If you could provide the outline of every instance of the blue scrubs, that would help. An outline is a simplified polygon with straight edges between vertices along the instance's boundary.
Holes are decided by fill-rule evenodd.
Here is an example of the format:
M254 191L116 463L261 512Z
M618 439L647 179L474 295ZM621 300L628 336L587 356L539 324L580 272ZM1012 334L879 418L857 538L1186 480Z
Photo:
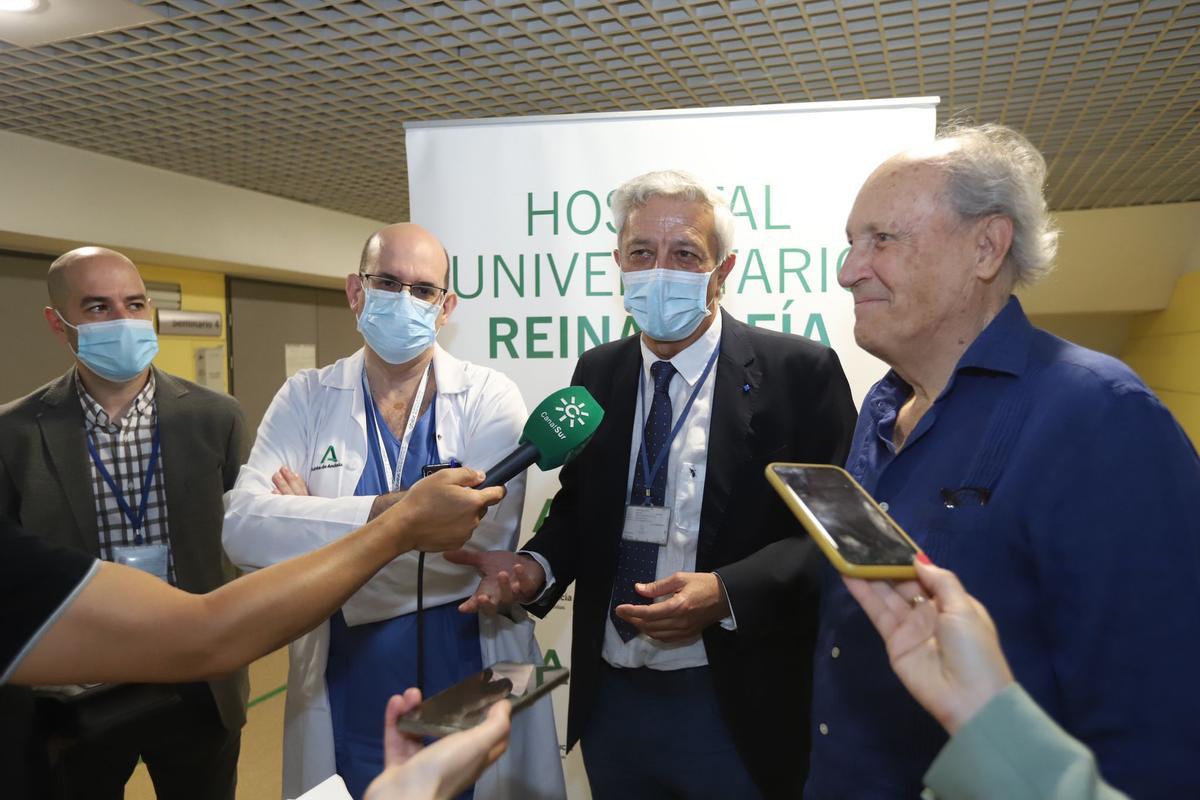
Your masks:
M383 769L382 726L387 699L416 684L417 666L416 613L350 628L339 610L330 620L330 639L326 678L334 735L336 767L354 798L362 798L369 784ZM478 616L459 613L456 602L424 610L425 695L431 695L482 669ZM401 445L379 416L370 392L366 392L368 456L355 496L374 496L389 492L382 458L394 465ZM423 465L439 462L436 433L436 399L416 423L401 474L401 487L407 489L420 478ZM372 423L376 420L387 452L381 453ZM462 797L473 797L470 789Z

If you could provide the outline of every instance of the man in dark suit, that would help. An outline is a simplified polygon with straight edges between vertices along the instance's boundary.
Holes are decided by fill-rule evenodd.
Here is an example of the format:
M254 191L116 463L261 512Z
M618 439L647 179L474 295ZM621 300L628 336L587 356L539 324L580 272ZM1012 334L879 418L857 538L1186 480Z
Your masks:
M819 554L765 480L762 469L771 461L842 463L856 417L845 377L834 351L802 338L748 327L719 310L719 297L734 264L732 215L724 199L682 172L656 172L633 179L614 192L613 207L626 304L643 334L598 347L581 356L571 383L586 386L607 413L590 443L560 474L561 488L542 527L519 555L462 552L452 557L477 566L484 579L463 610L498 608L518 600L543 617L575 581L568 745L579 741L595 798L724 797L796 797L804 786Z
M85 247L67 253L52 263L48 275L49 304L44 313L51 330L76 356L76 364L65 375L0 409L0 513L60 545L76 548L100 558L137 567L189 592L208 592L233 576L221 549L222 493L232 487L245 452L242 413L234 400L150 367L158 348L151 304L136 267L123 255L103 248ZM53 777L57 793L68 797L118 798L139 757L145 761L160 798L233 798L248 683L244 668L219 681L173 685L167 694L127 710L162 705L168 709L145 714L64 752Z

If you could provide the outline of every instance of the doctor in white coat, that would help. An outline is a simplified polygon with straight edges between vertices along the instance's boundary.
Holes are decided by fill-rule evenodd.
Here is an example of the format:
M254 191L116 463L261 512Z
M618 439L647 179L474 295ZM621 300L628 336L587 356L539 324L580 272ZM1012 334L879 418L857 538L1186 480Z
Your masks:
M301 370L284 384L265 414L249 459L225 500L224 545L231 560L243 569L261 568L314 549L361 526L400 498L426 463L456 461L485 470L515 447L526 419L526 408L516 384L499 372L456 359L434 342L458 300L449 290L448 256L436 237L407 222L382 228L365 245L358 273L347 276L347 296L367 346L321 370ZM338 771L356 796L384 765L379 726L387 696L413 683L405 669L415 661L417 554L398 558L355 594L331 620L290 645L284 740L284 797L296 797ZM530 621L521 610L514 616L470 615L465 629L455 606L471 595L478 580L474 570L428 555L423 584L426 693L430 694L484 666L503 660L542 662ZM544 701L514 719L509 751L482 775L475 788L476 799L566 797L551 704ZM482 550L515 550L525 490L524 475L507 484L508 496L481 521L467 547Z

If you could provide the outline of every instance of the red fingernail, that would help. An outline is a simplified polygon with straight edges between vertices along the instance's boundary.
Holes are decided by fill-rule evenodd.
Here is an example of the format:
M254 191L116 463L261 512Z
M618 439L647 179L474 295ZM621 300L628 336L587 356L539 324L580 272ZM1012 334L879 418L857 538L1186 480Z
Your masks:
M924 564L933 566L933 563L929 557L923 552L919 552L916 557L917 560Z

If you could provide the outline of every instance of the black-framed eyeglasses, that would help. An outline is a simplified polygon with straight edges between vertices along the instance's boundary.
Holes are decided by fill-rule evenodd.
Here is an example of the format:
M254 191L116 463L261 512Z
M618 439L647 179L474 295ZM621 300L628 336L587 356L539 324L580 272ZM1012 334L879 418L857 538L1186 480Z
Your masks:
M389 292L399 292L407 290L413 298L431 304L437 304L448 291L447 287L441 287L426 283L406 283L387 276L367 273L359 273L365 284L372 289Z

